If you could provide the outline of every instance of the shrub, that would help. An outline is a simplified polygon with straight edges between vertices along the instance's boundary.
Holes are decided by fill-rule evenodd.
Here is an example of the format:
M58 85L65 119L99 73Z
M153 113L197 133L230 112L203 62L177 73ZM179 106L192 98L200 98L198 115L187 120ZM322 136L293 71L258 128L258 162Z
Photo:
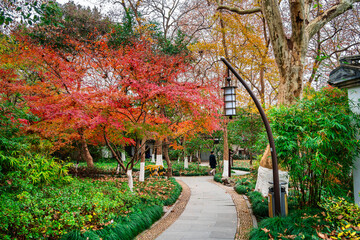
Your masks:
M252 205L252 208L254 215L261 218L270 216L269 215L268 212L268 199L263 197L260 192L254 191L248 193L248 196Z
M21 191L17 193L10 191L2 192L0 196L0 239L53 239L69 233L70 238L79 238L93 236L89 239L98 239L97 235L102 238L102 233L94 233L95 230L104 229L104 233L115 234L111 229L116 228L116 233L123 233L127 236L135 236L141 231L148 227L162 215L162 205L172 205L181 193L181 186L173 179L168 180L159 178L149 180L145 182L134 182L134 192L129 192L125 179L113 180L115 179L97 181L85 179L81 180L75 179L69 184L60 186L35 186L28 183L22 183ZM122 239L118 234L114 239Z
M52 186L45 186L41 187L37 186L29 185L19 193L5 192L1 194L0 199L1 204L0 209L0 222L5 223L0 225L0 237L24 238L33 239L56 238L70 230L79 229L85 230L103 226L113 219L117 216L125 215L129 212L134 212L134 205L139 204L141 200L134 194L129 192L124 186L117 182L106 182L83 180L78 180L74 179L69 185L64 185L60 187Z
M352 239L352 238L360 236L360 208L353 203L348 203L345 199L341 198L327 198L319 205L325 210L322 213L326 220L329 227L328 230L327 237L344 238L348 238Z
M250 239L258 240L261 239L319 239L318 231L323 228L325 223L320 216L320 211L317 209L306 209L292 212L286 217L280 217L266 218L260 222L258 228L254 228L250 233Z
M214 181L221 183L222 183L222 174L220 173L216 173L214 176Z
M72 178L66 174L68 174L67 165L63 165L56 161L56 159L47 157L37 154L33 155L28 155L16 157L9 157L9 162L15 171L19 171L21 173L21 177L29 179L34 184L49 184L56 183L69 182ZM14 176L14 173L9 173L10 178Z
M163 211L162 207L156 205L154 206L145 206L137 208L142 211L140 211L133 213L128 216L115 219L111 225L107 226L103 229L95 231L88 231L84 233L77 231L72 232L62 237L61 239L66 240L71 240L104 239L113 239L126 240L133 239L140 233L151 226L154 222L161 218Z
M247 186L239 184L236 184L234 188L237 193L241 194L245 194L250 191Z
M282 106L272 109L269 113L272 128L274 132L276 148L278 155L279 162L289 170L290 177L294 183L293 185L297 191L300 206L308 205L316 207L323 194L336 195L341 195L349 189L348 183L350 180L350 172L353 161L353 157L356 156L359 150L359 144L356 137L359 129L359 117L354 114L350 109L347 96L345 91L333 88L325 88L317 92L307 89L304 93L303 99L290 106Z
M237 193L241 194L245 194L255 189L255 185L251 179L247 178L240 178L236 183L234 189Z

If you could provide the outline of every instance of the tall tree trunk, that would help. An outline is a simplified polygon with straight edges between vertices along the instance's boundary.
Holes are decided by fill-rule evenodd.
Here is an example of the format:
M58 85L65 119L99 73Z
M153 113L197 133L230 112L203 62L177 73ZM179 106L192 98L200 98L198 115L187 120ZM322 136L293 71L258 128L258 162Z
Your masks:
M227 127L227 123L225 123L224 130L224 144L223 161L223 172L222 176L226 178L229 177L229 149Z
M262 64L260 68L260 79L259 77L260 84L260 97L261 105L262 105L264 109L265 107L265 83L264 76L265 70L265 66Z
M152 147L151 162L153 163L157 162L155 161L156 151L156 142L155 142Z
M131 192L133 192L133 182L132 169L128 169L127 171L128 181L128 185L130 189Z
M163 163L162 147L162 143L161 139L157 139L155 145L156 143L156 165L159 165L164 166Z
M171 161L169 157L169 143L167 137L163 143L163 151L165 159L167 163L168 168L167 169L167 176L168 178L172 177L172 165Z
M80 146L81 144L80 150L82 158L86 161L87 165L87 167L91 168L94 167L93 159L89 151L88 146L86 140L84 136L84 133L82 129L78 131L78 132L80 136Z
M125 155L124 151L122 152L121 153L121 158L119 155L117 151L115 151L107 137L106 134L105 129L103 135L106 144L108 148L109 148L112 154L115 158L118 163L118 167L120 166L122 170L126 171L125 170L126 168L124 164L125 159ZM117 169L117 173L118 175L118 171Z
M146 137L144 137L141 142L141 155L140 168L139 181L142 182L144 181L145 177L145 159L146 155L145 157L146 145Z

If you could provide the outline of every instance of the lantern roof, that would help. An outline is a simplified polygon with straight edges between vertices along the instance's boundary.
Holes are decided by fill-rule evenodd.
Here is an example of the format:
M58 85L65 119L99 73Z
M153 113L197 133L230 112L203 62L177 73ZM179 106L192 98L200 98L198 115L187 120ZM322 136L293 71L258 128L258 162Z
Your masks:
M340 66L333 70L330 74L328 83L332 86L342 88L349 88L353 87L360 86L360 55L356 55L352 56L349 56L341 58L340 59Z

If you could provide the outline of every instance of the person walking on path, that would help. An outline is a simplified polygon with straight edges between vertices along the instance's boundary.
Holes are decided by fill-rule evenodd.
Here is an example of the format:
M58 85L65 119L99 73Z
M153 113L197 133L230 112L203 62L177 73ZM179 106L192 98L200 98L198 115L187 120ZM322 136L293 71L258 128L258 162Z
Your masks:
M209 162L210 166L212 169L210 172L211 175L214 175L215 174L216 164L217 166L216 158L213 151L212 150L209 158Z

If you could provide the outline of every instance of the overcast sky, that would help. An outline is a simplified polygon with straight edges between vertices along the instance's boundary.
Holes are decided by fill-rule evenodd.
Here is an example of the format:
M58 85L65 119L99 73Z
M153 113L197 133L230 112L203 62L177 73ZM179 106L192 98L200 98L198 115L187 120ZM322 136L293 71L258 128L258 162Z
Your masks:
M79 4L85 6L90 6L91 8L95 6L98 6L98 4L96 4L96 0L73 0L73 2L76 2L74 3ZM55 1L61 4L63 4L68 2L71 0L57 0Z

